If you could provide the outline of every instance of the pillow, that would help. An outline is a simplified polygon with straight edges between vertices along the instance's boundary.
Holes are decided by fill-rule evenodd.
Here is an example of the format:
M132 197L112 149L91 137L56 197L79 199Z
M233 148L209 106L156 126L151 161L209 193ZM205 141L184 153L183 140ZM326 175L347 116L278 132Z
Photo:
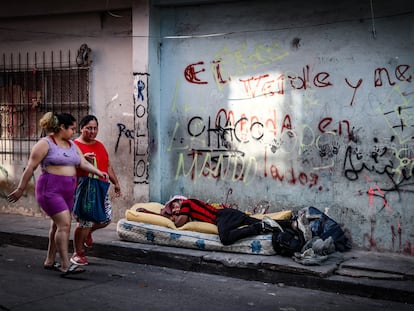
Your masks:
M138 208L144 208L148 210L156 213L160 213L161 209L165 206L160 203L156 202L146 202L142 203L136 203L129 209L136 212Z
M203 233L218 234L218 230L216 225L210 223L198 221L191 221L176 229L181 230L185 230L198 232Z
M129 209L131 210L126 210L125 214L125 218L130 221L142 222L165 227L173 229L177 229L173 221L165 217L160 215L156 215L143 212L137 212L133 210Z
M276 212L273 213L263 214L258 214L250 215L255 218L261 219L265 216L267 216L275 220L286 220L291 219L292 215L292 211L288 210L284 211Z

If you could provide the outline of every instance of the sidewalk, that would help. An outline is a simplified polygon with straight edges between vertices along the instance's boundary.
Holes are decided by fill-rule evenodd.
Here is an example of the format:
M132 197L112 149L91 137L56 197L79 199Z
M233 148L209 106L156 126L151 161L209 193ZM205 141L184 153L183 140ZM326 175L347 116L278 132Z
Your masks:
M321 266L307 266L296 263L292 259L279 256L266 256L229 253L211 252L136 243L121 241L116 232L116 224L112 223L108 228L98 230L94 236L94 247L86 253L88 257L100 257L115 260L133 262L143 264L162 266L189 271L222 275L283 285L302 287L340 293L414 304L414 257L390 253L383 253L354 250L344 253L337 253ZM0 213L0 245L5 244L46 250L50 220L43 218Z

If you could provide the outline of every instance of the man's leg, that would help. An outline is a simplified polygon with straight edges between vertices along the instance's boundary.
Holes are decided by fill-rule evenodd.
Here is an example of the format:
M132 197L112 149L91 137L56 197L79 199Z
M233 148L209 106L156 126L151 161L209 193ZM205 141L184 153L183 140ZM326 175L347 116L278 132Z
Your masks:
M243 238L256 235L262 233L262 227L261 220L251 217L250 217L245 213L235 209L228 208L221 210L217 213L216 224L218 228L219 237L223 245L229 245ZM244 225L248 226L240 227Z

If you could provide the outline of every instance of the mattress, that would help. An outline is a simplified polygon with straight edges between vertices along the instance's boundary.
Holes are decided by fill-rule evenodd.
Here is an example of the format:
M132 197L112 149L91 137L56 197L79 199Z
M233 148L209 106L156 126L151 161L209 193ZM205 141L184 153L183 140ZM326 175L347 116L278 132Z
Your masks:
M275 255L272 245L272 234L254 236L240 240L231 245L222 245L217 234L205 233L186 230L180 230L152 224L148 223L132 221L122 218L117 223L117 233L120 239L125 241L165 246L180 247L208 251L217 251L238 253L262 255Z

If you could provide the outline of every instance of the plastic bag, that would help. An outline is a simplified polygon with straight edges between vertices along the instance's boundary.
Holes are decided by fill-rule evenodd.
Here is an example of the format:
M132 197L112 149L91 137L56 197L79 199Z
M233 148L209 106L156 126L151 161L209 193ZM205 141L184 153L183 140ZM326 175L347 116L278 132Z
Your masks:
M76 189L75 196L75 200L74 204L73 213L80 219L100 223L106 221L107 216L105 212L104 202L110 185L108 182L103 181L96 178L86 177L80 177L78 180L78 185Z

